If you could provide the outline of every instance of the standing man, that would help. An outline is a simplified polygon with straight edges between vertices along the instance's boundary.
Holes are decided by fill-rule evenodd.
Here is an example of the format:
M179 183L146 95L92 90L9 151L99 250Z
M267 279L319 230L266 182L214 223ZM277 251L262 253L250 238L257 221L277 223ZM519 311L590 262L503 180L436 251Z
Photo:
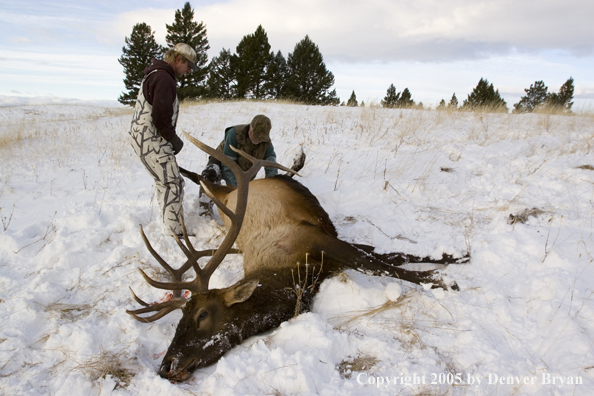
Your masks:
M180 175L175 156L182 150L183 142L176 133L176 128L179 106L176 91L176 78L197 69L196 64L196 52L192 47L184 43L179 43L166 52L162 60L152 59L151 63L144 71L145 76L142 80L136 103L130 131L130 140L134 150L149 173L155 180L157 192L157 197L163 222L172 232L179 236L183 234L181 223L183 212L182 206L184 181Z

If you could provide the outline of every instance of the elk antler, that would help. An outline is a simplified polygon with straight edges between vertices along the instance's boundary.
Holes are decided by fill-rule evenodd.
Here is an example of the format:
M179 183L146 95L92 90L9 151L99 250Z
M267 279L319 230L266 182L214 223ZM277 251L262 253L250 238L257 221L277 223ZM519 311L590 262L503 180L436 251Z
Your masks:
M297 174L298 173L275 162L263 160L259 160L238 149L231 147L232 150L252 162L252 166L248 171L243 171L236 162L222 153L199 141L184 131L183 133L186 138L200 149L223 163L232 171L236 178L237 182L237 201L234 213L214 196L205 184L201 182L201 185L205 192L223 213L228 216L231 221L231 225L226 237L220 247L214 254L203 270L196 269L197 275L195 281L195 291L204 291L208 290L208 281L210 277L226 255L228 250L232 247L240 231L247 207L247 201L249 186L249 182L257 173L261 167L274 167L292 173Z
M174 282L159 282L152 279L141 268L139 271L145 280L152 286L160 289L173 290L173 297L171 300L152 305L145 302L137 296L131 288L130 289L134 299L141 305L145 307L137 310L126 310L126 312L139 321L148 323L155 321L175 310L182 307L187 300L181 296L181 290L186 289L191 290L194 282L182 282L182 276L190 267L198 266L197 262L202 257L212 256L216 250L210 249L208 250L196 251L189 240L184 220L181 218L184 239L188 247L186 248L176 235L173 236L186 255L188 259L179 269L173 269L153 248L145 234L142 225L139 226L141 236L147 248L151 254L171 276ZM147 317L137 316L148 312L157 312L156 314ZM228 253L237 253L238 249L229 249Z
M238 149L231 147L235 152L251 161L253 165L248 171L244 171L230 158L187 134L182 132L192 143L230 168L237 180L237 201L234 213L210 192L205 184L201 183L206 194L210 197L220 210L226 214L231 220L231 227L219 248L215 250L208 250L196 251L190 242L184 222L182 217L182 226L185 246L174 233L173 235L178 245L187 257L187 261L177 270L172 268L153 248L143 231L142 225L140 225L140 234L147 248L152 255L171 276L174 282L161 282L153 280L143 271L139 269L144 279L152 286L160 289L173 290L173 299L157 304L151 305L138 298L131 288L134 299L145 308L134 310L125 311L138 320L144 322L152 322L183 306L187 300L181 296L181 290L185 289L195 293L207 292L210 278L227 254L239 252L232 247L239 234L247 208L247 201L250 179L255 176L261 167L274 167L298 175L297 172L271 161L259 160ZM182 276L191 266L197 275L193 281L182 282ZM209 262L201 269L198 263L199 258L211 256ZM152 316L142 317L137 315L151 312L158 312Z

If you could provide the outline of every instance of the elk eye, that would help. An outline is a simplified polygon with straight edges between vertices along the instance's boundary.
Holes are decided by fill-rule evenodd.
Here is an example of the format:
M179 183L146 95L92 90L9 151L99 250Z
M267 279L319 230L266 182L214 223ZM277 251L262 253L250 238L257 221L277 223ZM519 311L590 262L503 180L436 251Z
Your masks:
M208 312L207 311L203 311L198 317L198 319L199 321L204 319L208 316Z

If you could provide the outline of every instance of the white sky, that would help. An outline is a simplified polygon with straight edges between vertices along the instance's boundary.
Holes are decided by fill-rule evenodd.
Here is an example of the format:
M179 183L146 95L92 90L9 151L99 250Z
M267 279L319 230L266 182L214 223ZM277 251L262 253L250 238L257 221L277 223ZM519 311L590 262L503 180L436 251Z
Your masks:
M594 100L594 26L591 19L594 14L594 2L590 0L489 0L236 0L208 1L190 2L195 11L195 20L205 22L210 46L209 57L216 56L222 48L234 50L243 36L254 32L260 23L266 31L273 51L281 51L285 57L306 34L319 46L329 70L334 72L338 96L345 102L354 89L359 101L380 101L389 86L393 82L399 92L407 86L417 102L436 103L442 98L448 100L455 91L460 103L483 76L493 83L511 107L534 81L543 79L550 91L557 91L570 75L575 79L575 105L590 107ZM151 0L115 1L111 0L81 1L64 0L60 2L22 0L18 2L0 0L0 96L50 96L91 100L115 100L124 89L122 68L117 60L121 55L125 36L129 36L135 23L147 22L156 33L157 41L165 45L166 23L172 24L175 10L183 7L185 1Z

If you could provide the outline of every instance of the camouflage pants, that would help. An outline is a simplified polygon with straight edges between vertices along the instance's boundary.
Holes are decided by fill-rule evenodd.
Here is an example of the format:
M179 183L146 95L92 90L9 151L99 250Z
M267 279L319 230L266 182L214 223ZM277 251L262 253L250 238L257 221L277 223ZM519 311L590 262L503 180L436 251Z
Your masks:
M140 128L136 130L133 129L130 134L131 143L136 153L139 157L146 169L155 181L157 197L163 222L167 226L177 235L182 235L181 217L183 216L183 209L182 205L184 193L184 181L180 174L176 159L173 153L173 149L172 145L160 136L153 136L144 128Z

